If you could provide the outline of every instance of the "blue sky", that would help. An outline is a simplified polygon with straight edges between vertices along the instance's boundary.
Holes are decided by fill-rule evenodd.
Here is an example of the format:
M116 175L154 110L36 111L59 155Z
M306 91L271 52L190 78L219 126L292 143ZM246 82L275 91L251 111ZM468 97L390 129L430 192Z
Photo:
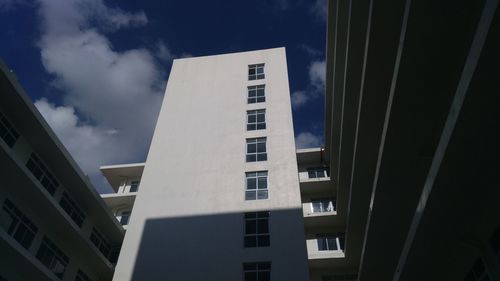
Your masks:
M176 1L42 0L0 0L0 56L16 74L21 84L61 140L100 192L110 191L97 168L101 165L144 161L146 156L172 60L179 57L200 56L286 46L296 142L299 147L319 146L322 142L324 110L324 67L326 20L326 0L195 1L191 0Z

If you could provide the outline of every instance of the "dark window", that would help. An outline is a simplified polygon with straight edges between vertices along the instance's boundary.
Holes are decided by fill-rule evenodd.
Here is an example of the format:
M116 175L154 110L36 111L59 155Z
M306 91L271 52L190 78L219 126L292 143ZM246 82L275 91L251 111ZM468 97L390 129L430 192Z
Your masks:
M121 225L128 225L129 220L131 213L130 211L125 211L121 213L121 216L120 221Z
M0 138L2 138L9 147L13 147L15 143L19 137L19 133L15 130L11 123L10 123L2 112L0 112Z
M260 171L258 172L246 172L246 183L245 200L253 200L268 199L268 171Z
M309 178L321 178L326 177L328 176L327 167L313 167L307 169Z
M269 262L254 262L250 263L244 263L243 266L244 281L270 281L271 279L271 263Z
M246 140L247 151L246 152L246 162L266 161L267 159L266 144L266 138L251 138Z
M86 275L83 271L79 269L77 273L77 275L75 279L75 281L92 281L91 278Z
M132 181L131 183L129 192L137 192L139 187L139 183L141 182L137 181Z
M335 199L327 198L324 198L320 199L311 199L312 209L312 210L314 213L319 212L331 212L335 211Z
M248 89L248 96L247 100L248 104L265 102L265 85L258 85L254 86L249 86Z
M95 228L93 228L90 238L91 241L102 254L107 258L110 256L111 249L111 245L106 240L100 232Z
M54 177L47 168L37 156L32 152L26 166L39 181L46 190L52 195L53 195L56 189L59 185L58 181Z
M266 129L265 112L264 108L260 110L255 110L247 111L247 130L257 130Z
M84 213L83 212L70 197L66 192L64 192L60 202L60 205L78 226L81 227L86 217Z
M43 264L58 277L61 279L63 278L66 267L69 262L69 258L51 241L46 237L44 237L41 244L36 256L40 261Z
M317 240L318 250L321 251L328 251L343 250L344 248L344 234L339 233L337 234L317 234Z
M256 64L252 65L249 65L248 68L248 79L251 80L265 79L264 68L264 64Z
M2 225L6 232L22 245L25 249L29 249L34 238L38 230L38 228L16 207L14 205L10 200L6 199L2 207L1 219Z
M245 226L244 247L266 247L270 245L269 224L269 214L268 210L263 212L257 212L245 213L244 217L245 219Z

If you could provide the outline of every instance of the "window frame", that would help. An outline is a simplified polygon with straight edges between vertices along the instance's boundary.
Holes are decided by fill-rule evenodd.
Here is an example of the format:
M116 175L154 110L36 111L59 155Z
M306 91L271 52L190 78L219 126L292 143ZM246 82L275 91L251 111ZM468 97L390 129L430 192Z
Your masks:
M264 109L257 109L255 110L247 110L246 119L246 127L247 131L264 130L266 129L266 110ZM250 120L252 116L255 119L252 123ZM261 121L259 121L259 117L263 117Z
M242 264L243 281L270 281L271 279L271 274L272 266L271 262L265 261L266 262L263 261L259 262L246 262ZM253 279L247 279L247 273L255 273L255 278ZM261 275L265 274L268 276L263 276ZM258 274L261 273L263 274Z
M31 246L35 237L38 232L38 227L21 211L15 206L13 202L6 198L2 206L1 211L7 214L11 219L10 225L4 231L15 240L23 247L28 250Z
M328 171L328 167L326 166L317 166L313 167L309 167L307 168L308 178L311 179L325 178L329 177ZM311 176L312 173L314 173L314 176Z
M264 200L269 199L269 173L266 169L261 171L255 171L245 172L245 201ZM253 179L255 182L255 188L249 188L249 180ZM265 180L265 188L259 188L261 184L261 180ZM255 196L248 196L252 194Z
M49 193L53 196L60 184L53 174L49 169L45 163L35 154L37 153L32 152L25 166L31 173Z
M247 89L247 104L263 103L266 102L265 84L259 84L261 85L256 85L248 86Z
M317 250L321 252L334 251L339 251L343 252L344 251L345 241L345 234L341 233L317 233L316 236L316 240ZM321 245L321 241L325 241L324 245L326 245L326 249L322 249ZM330 241L334 241L334 244L331 243ZM336 249L334 249L333 245L334 245Z
M267 152L267 137L259 137L255 138L246 138L246 149L245 147L246 155L246 161L247 163L268 161ZM254 144L255 146L255 152L249 152L249 145L253 145ZM264 148L264 151L259 151L259 144L263 144ZM255 160L248 160L250 156L250 159L255 158ZM258 159L262 156L261 160Z
M124 226L128 225L130 221L131 211L132 210L125 210L120 212L120 223L123 227ZM124 223L123 224L124 217L126 217L126 222ZM124 215L125 213L125 216Z
M138 191L140 184L140 180L131 180L130 182L130 186L128 191L129 193L134 192L138 192ZM135 187L135 189L133 192L132 188Z
M17 131L12 123L6 116L3 112L0 111L0 138L11 148L13 148L20 136L19 132Z
M56 245L46 236L44 236L41 243L36 255L36 258L53 273L59 278L63 279L66 270L69 263L69 259L67 255ZM54 262L58 262L64 267L62 272L55 272L55 271L58 264Z
M336 198L326 197L324 198L311 198L311 212L314 213L321 213L336 212ZM321 211L316 211L314 208L314 203L320 203L321 205ZM324 203L325 203L326 201L327 205L325 209ZM331 211L327 209L331 207Z
M254 64L248 65L248 80L251 81L260 80L265 79L265 73L264 69L265 67L265 63L257 63L259 64ZM259 71L260 69L260 73Z
M86 218L86 215L71 197L66 191L64 191L59 202L59 204L61 207L72 220L76 224L81 228Z
M258 212L248 212L244 213L243 217L244 221L244 242L243 244L244 248L253 248L270 247L270 223L269 225L270 217L270 211L260 211ZM252 227L248 228L249 224L253 224ZM252 228L256 229L252 232ZM260 231L263 227L264 231Z

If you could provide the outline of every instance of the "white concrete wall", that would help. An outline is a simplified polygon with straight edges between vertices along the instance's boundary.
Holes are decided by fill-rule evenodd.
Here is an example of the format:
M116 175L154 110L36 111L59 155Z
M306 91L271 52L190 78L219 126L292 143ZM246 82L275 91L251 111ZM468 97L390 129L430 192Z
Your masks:
M141 182L141 189L135 201L134 212L130 222L113 280L242 280L242 262L261 261L272 261L272 280L308 280L307 257L295 149L285 52L284 48L250 52L174 60L164 99ZM243 248L244 211L271 211L270 220L271 246L267 248ZM245 171L269 170L269 200L245 201ZM267 141L268 162L245 163L245 138L266 136ZM266 108L267 130L246 132L246 110ZM247 86L266 84L266 103L247 104ZM248 81L248 64L265 63L265 80Z

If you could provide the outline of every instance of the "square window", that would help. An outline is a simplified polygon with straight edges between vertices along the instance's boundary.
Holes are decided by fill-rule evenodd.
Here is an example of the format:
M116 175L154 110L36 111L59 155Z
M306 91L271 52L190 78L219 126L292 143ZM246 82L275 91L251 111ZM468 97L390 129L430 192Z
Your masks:
M248 104L265 102L265 85L258 85L254 86L249 86L248 89L248 95L247 100Z
M270 281L271 279L271 263L269 262L253 262L251 263L244 263L243 266L243 271L244 281Z
M264 129L266 128L265 115L265 111L266 110L263 109L259 110L253 110L247 111L247 130L255 130Z
M266 142L266 138L251 138L246 140L246 162L266 161L267 159Z
M264 64L256 64L252 65L249 65L248 68L248 79L251 80L256 80L263 79L265 78L264 69Z
M253 200L268 199L268 175L267 171L261 171L259 172L250 172L246 173L246 185L245 200Z

